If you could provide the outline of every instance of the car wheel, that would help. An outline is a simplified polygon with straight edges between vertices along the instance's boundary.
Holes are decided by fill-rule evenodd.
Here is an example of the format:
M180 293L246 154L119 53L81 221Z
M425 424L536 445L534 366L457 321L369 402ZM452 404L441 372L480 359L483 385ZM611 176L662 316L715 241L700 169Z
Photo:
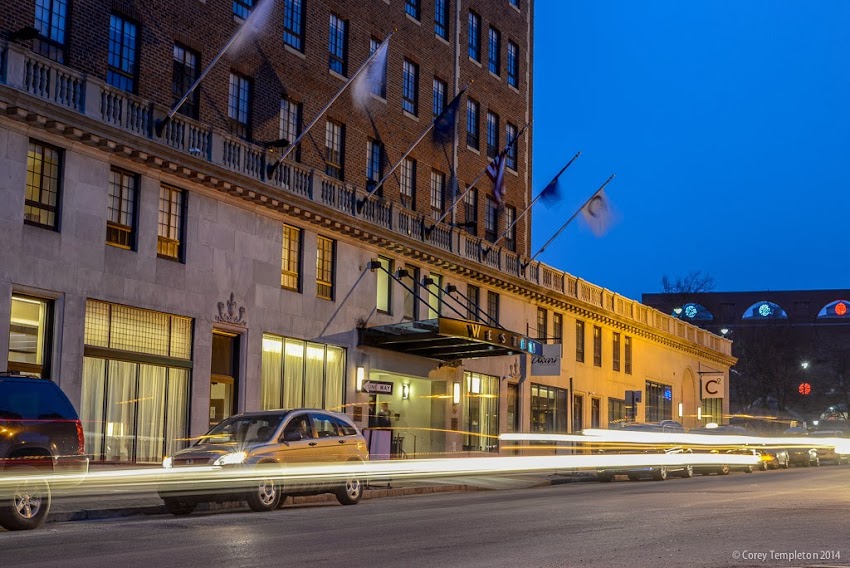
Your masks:
M754 469L752 465L747 465L743 471L748 474L749 474L753 473Z
M274 479L261 479L257 484L254 490L248 493L247 500L249 507L256 512L264 512L276 510L282 498L281 487Z
M685 478L691 478L693 475L693 467L689 465L688 464L680 473L680 477Z
M604 472L598 472L597 475L597 480L601 482L612 482L614 477L612 474Z
M343 505L355 505L361 500L363 492L363 485L357 477L352 475L345 480L345 485L337 489L336 494L337 500Z
M667 468L663 466L653 472L653 479L661 481L666 480L668 476Z
M721 465L718 471L718 475L727 475L731 472L730 471L729 465L725 464Z
M181 516L191 514L195 509L198 503L179 497L163 497L164 506L169 513L177 516Z
M635 474L628 474L628 479L631 481L639 481L640 477L639 475Z
M23 479L14 488L11 495L5 496L0 503L0 525L8 530L29 530L34 529L41 525L45 520L51 504L51 493L47 481ZM41 473L33 468L18 467L7 470L8 475L20 475L24 476Z

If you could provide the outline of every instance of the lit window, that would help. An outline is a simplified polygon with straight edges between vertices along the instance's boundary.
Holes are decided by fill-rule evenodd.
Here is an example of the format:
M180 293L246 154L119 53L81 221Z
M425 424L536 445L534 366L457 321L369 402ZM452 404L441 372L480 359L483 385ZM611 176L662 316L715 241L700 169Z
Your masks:
M585 326L583 321L577 320L576 323L576 362L584 362L584 355L585 335L584 330Z
M296 291L300 291L301 254L301 229L283 224L281 286L286 289Z
M49 367L51 351L49 326L51 325L52 307L52 301L12 294L11 315L8 357L8 371L43 378L50 378Z
M59 213L62 165L61 160L61 150L30 139L28 151L27 162L26 192L24 208L24 223L50 229L59 230Z
M593 331L594 364L594 366L601 367L602 365L602 329L598 326L594 326Z
M317 288L317 297L328 300L334 300L334 282L335 250L335 241L325 237L319 236L317 242L317 255L316 266L317 274L316 278Z
M375 270L376 276L376 286L377 290L376 309L380 312L387 314L392 314L392 288L391 284L392 280L390 276L393 270L393 261L384 257L379 257L378 260L381 264L381 268Z
M108 212L106 238L106 243L120 248L131 249L135 248L135 209L138 179L138 175L115 168L111 168L108 192Z
M182 261L183 253L183 231L185 199L184 191L161 184L158 229L158 237L157 252L159 257L172 260Z

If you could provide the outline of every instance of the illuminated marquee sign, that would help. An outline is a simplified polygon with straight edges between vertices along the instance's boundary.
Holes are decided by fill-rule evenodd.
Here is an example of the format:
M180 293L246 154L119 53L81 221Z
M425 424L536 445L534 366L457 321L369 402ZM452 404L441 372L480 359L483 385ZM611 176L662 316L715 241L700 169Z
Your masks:
M480 324L446 318L439 318L439 334L467 338L497 346L534 355L541 355L543 350L541 343L528 337L499 328L495 328Z

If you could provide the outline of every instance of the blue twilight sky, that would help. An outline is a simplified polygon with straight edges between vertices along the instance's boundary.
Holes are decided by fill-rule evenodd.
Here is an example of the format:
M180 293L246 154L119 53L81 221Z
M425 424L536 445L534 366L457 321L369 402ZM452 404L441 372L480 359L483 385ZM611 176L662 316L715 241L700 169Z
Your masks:
M538 259L637 301L643 292L661 292L661 275L676 277L699 269L714 276L717 291L850 288L850 265L845 208L850 164L850 0L535 0L533 188L535 196L576 151L584 153L561 178L562 201L548 208L539 203L533 208L533 255L612 172L618 175L606 189L619 220L599 239L580 223L572 223Z

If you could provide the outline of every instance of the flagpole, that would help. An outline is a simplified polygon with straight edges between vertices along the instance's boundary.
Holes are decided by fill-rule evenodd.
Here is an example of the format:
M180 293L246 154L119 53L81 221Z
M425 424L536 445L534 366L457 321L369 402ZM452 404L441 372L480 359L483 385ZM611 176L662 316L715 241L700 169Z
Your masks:
M436 122L443 113L434 118L429 125L419 137L397 162L392 167L377 183L374 188L370 191L362 199L357 201L357 211L360 212L365 204L377 191L402 163L416 147L425 137L428 133L432 131ZM455 98L459 97L467 90L469 85L467 83L458 93Z
M252 12L248 19L244 21L236 32L194 82L180 100L174 105L163 119L156 120L154 126L157 137L161 137L165 127L168 124L179 109L188 99L202 81L228 50L242 35L250 26L248 24L251 19L257 12L258 4ZM271 0L264 0L270 2Z
M575 218L607 185L616 176L612 174L581 206L541 248L538 252L533 255L528 261L522 264L522 268L524 269L540 254L545 251L545 250Z
M316 116L304 130L286 149L277 160L274 164L267 166L267 177L271 177L283 161L305 136L346 89L361 73L378 54L389 41L393 34L391 32L360 67L346 82Z
M542 190L534 199L531 203L514 221L499 238L483 251L485 258L494 247L506 237L513 228L544 194ZM580 150L557 174L550 183L555 182L566 169L582 154ZM548 187L549 184L543 188Z
M478 174L478 175L466 189L455 201L449 209L437 220L435 222L433 226L425 228L426 233L430 234L434 229L437 226L454 210L457 204L461 203L466 194L475 187L478 182L485 175L490 163ZM511 147L526 130L530 126L530 122L526 124L513 139L506 149Z

